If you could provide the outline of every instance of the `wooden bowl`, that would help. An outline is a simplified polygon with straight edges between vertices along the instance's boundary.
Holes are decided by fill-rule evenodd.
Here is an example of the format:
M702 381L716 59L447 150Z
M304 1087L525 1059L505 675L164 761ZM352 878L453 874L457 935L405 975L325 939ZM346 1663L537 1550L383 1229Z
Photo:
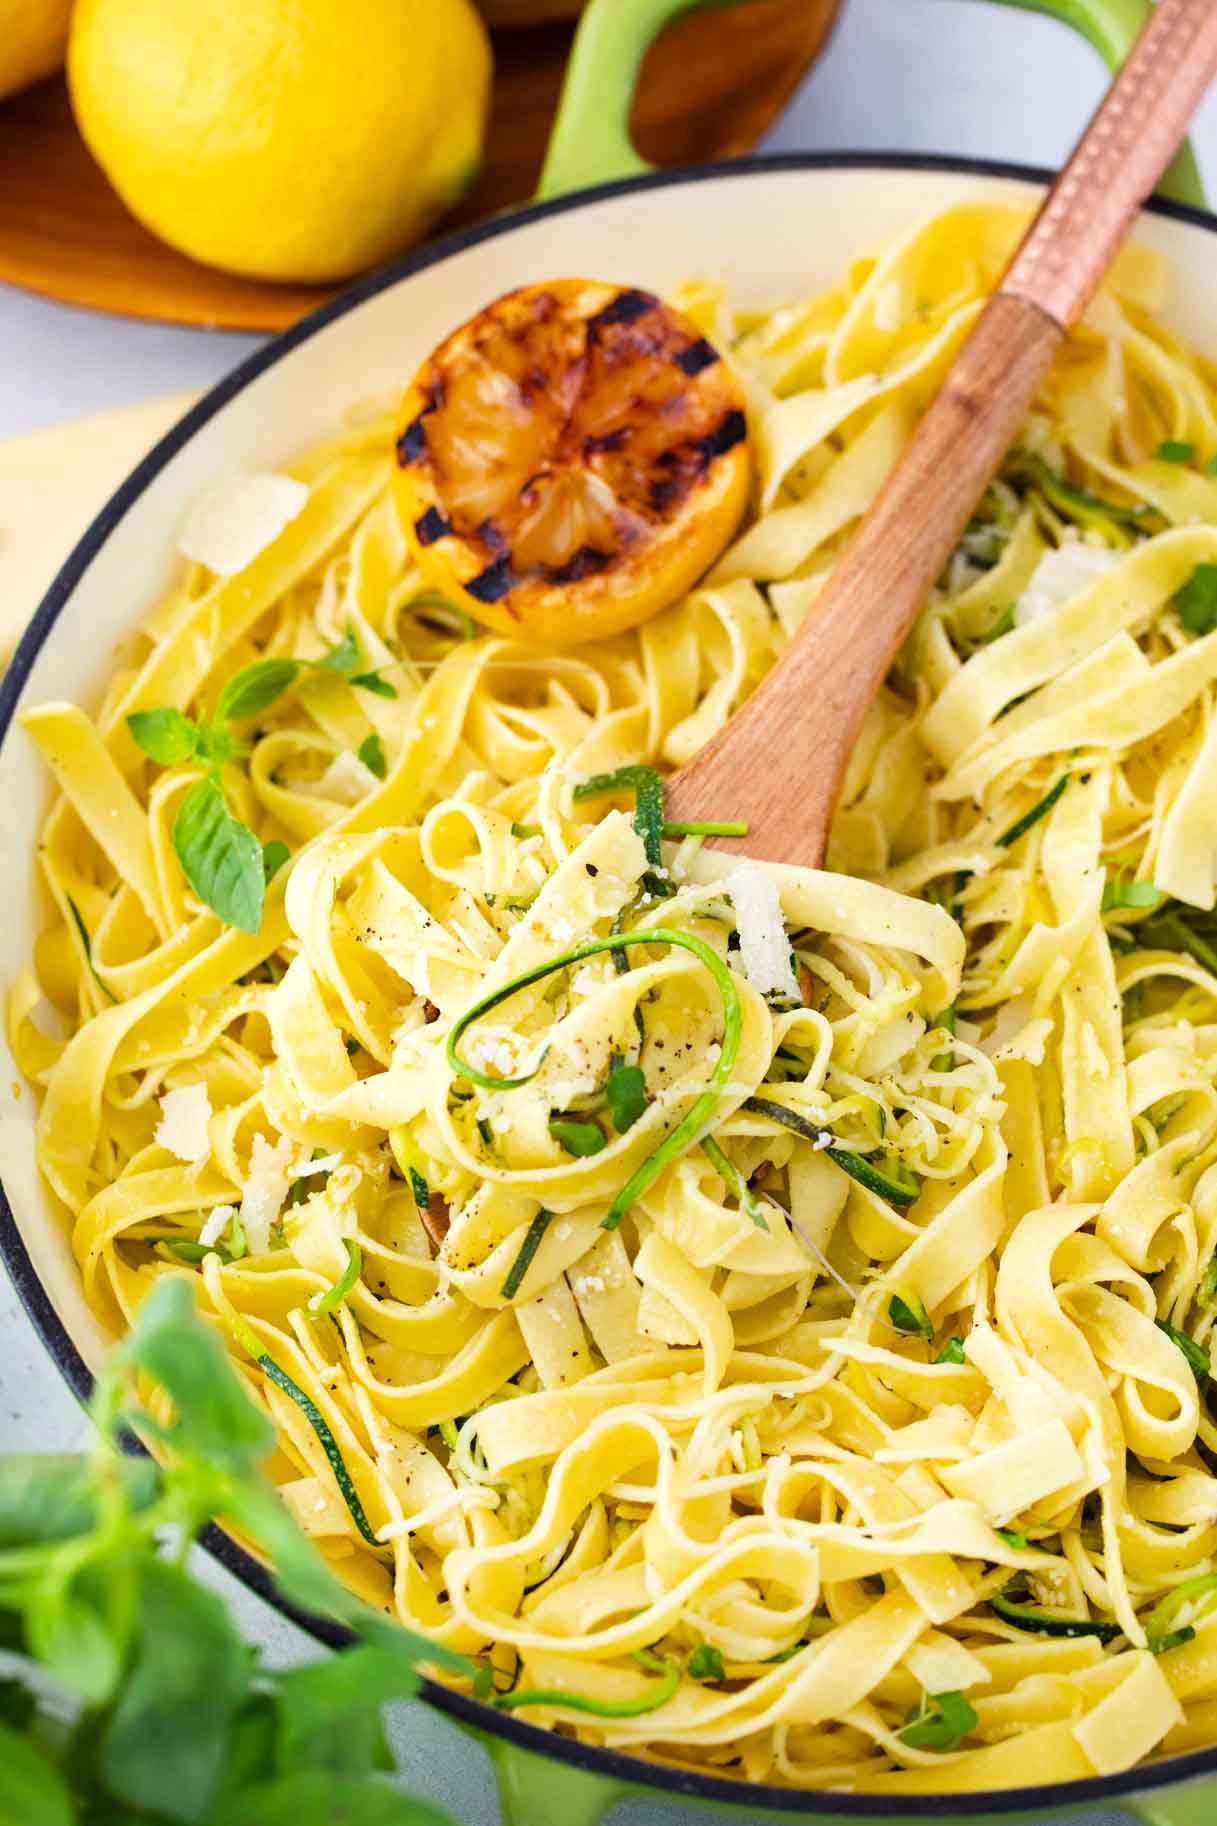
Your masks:
M169 248L129 215L77 134L62 77L55 77L0 104L0 279L70 304L164 321L243 330L275 330L293 322L336 288L276 285L243 279L200 265ZM749 6L687 18L668 29L646 59L634 113L636 142L645 156L665 164L709 161L747 151L778 116L826 40L840 0L754 0ZM570 23L553 22L495 34L496 75L485 162L480 179L445 226L458 226L527 199L534 192L574 29ZM507 10L576 4L576 0L486 0L487 9Z

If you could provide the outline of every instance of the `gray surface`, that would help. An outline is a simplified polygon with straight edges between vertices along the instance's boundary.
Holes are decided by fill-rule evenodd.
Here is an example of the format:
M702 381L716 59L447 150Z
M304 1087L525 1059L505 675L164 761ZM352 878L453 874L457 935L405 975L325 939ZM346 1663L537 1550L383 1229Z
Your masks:
M1052 21L971 0L848 0L831 47L768 142L773 149L830 148L918 149L1050 164L1064 157L1102 89L1102 72L1093 54ZM88 315L0 287L0 437L157 393L205 384L219 378L257 342L257 338L180 330ZM84 1424L7 1283L0 1281L0 1450L71 1448L84 1438ZM416 1705L404 1708L398 1737L418 1791L448 1807L465 1826L496 1826L499 1819L486 1760L445 1720ZM308 1653L308 1639L208 1562L208 1580L229 1595L246 1629L276 1662ZM612 1826L672 1826L724 1817L632 1801L614 1812ZM1217 94L1203 109L1196 137L1207 182L1217 196ZM1084 1826L1113 1826L1115 1816L1090 1814Z

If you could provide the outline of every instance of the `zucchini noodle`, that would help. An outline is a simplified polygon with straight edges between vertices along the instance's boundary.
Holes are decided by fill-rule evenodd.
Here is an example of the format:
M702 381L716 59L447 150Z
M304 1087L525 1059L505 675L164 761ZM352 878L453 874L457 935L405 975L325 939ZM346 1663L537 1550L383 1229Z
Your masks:
M662 779L718 731L791 639L995 283L1024 223L1018 212L972 204L858 256L830 291L767 311L735 311L711 284L676 300L732 362L748 401L757 471L753 512L701 586L635 630L559 653L475 630L412 571L389 493L393 422L365 417L288 467L308 493L299 514L235 577L190 565L145 621L95 712L49 703L23 716L58 785L41 844L51 915L8 1005L11 1050L40 1095L39 1164L66 1217L90 1304L119 1333L158 1275L189 1275L280 1435L271 1469L291 1510L353 1588L450 1650L485 1657L478 1695L560 1730L688 1768L801 1787L909 1794L1086 1778L1217 1740L1217 1425L1208 1405L1217 1251L1217 375L1162 328L1162 264L1133 246L1066 345L896 664L855 749L824 870L752 865L703 844L738 808L701 827L665 824ZM187 880L173 832L188 793L208 797L208 842L246 831L233 880L211 853ZM248 931L221 922L189 881L236 893Z

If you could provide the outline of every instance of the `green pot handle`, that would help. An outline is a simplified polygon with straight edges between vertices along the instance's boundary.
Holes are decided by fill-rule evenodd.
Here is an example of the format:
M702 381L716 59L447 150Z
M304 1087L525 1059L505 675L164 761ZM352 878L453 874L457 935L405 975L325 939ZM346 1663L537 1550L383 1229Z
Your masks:
M1189 1785L1160 1794L1152 1794L1132 1804L1138 1817L1148 1826L1211 1826L1217 1811L1217 1789L1209 1782Z
M637 153L630 137L629 120L639 72L649 47L669 23L692 12L742 3L738 0L590 0L579 20L537 194L542 199L604 181L646 173L654 168Z
M639 72L648 49L668 23L691 12L748 2L744 0L590 0L579 21L537 194L543 198L654 169L635 151L628 124ZM1119 68L1149 14L1152 0L1001 0L1005 4L1044 13L1071 25L1092 43L1112 69ZM1186 143L1165 174L1159 192L1176 200L1205 208L1206 200L1193 153Z
M1152 10L1151 0L1000 0L1004 4L1045 14L1070 25L1092 44L1112 71L1120 68ZM1207 202L1191 142L1185 142L1166 171L1158 188L1158 194L1189 205L1206 208Z

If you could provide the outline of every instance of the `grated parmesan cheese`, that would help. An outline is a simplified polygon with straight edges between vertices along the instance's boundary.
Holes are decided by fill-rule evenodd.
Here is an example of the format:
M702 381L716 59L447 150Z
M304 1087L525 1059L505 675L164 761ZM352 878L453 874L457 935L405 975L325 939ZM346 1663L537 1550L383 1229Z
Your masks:
M273 1148L260 1133L254 1135L249 1172L240 1209L240 1217L252 1255L265 1253L269 1246L271 1227L278 1219L289 1190L291 1168L292 1142L284 1136Z
M1094 547L1075 539L1044 553L1015 606L1015 624L1021 628L1049 614L1079 594L1119 561L1120 554L1107 548Z
M209 1248L215 1245L224 1233L236 1213L235 1207L227 1204L214 1206L200 1229L198 1240L202 1246Z
M167 1091L160 1100L161 1117L154 1134L154 1141L181 1160L196 1164L206 1159L211 1151L209 1124L212 1113L207 1085L202 1082Z
M797 1001L801 999L791 964L790 945L785 929L777 887L771 877L756 862L746 861L739 864L726 879L725 888L735 910L742 962L747 980L762 995L778 993Z
M276 473L234 474L217 480L194 501L180 530L177 545L182 555L221 576L232 576L247 567L301 511L310 493L306 484Z

